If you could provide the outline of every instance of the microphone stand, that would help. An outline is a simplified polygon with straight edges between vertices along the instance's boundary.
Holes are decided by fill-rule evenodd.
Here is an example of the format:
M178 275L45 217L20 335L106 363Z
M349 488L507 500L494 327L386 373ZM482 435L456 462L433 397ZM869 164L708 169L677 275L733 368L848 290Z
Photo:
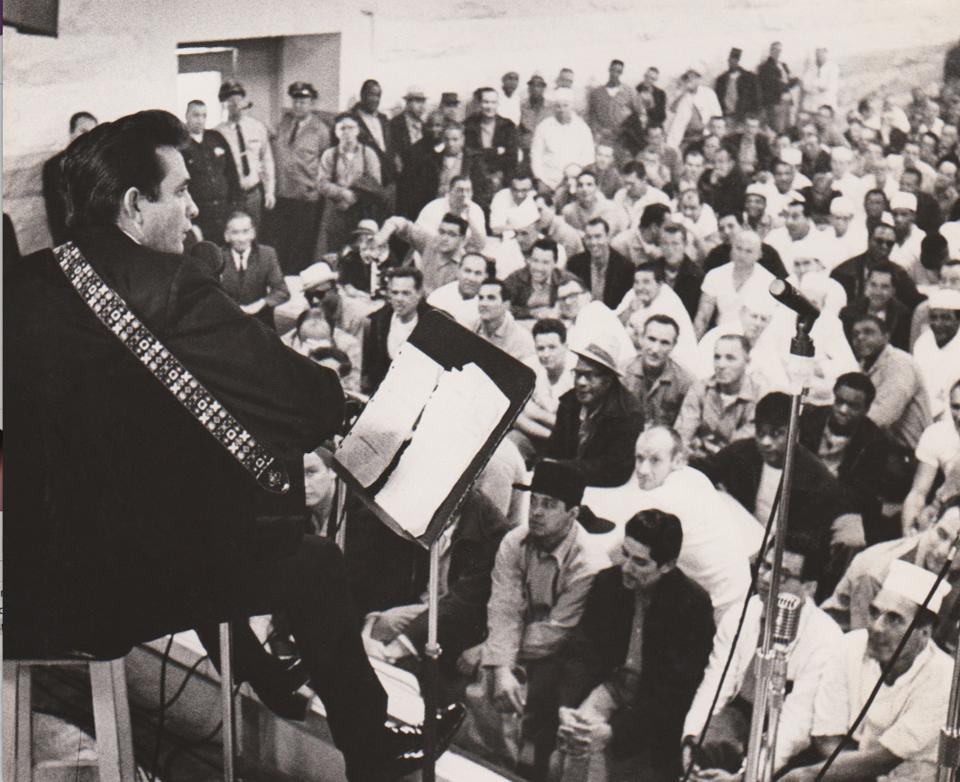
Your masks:
M771 698L776 658L776 653L773 647L773 625L780 588L782 563L789 513L796 448L799 438L799 419L802 397L809 384L814 353L814 345L809 333L815 320L798 316L795 335L790 344L791 367L787 370L791 380L792 398L781 492L776 519L776 529L774 537L774 555L769 591L765 603L763 629L760 648L756 652L756 676L744 782L770 782L775 764L775 741L780 713L775 699ZM758 556L763 557L766 552L760 551Z
M937 782L960 782L960 643L958 643L955 655L952 682L946 723L941 731L938 758L938 773Z
M428 633L425 648L425 669L426 691L424 695L424 735L425 763L421 770L421 782L435 782L435 773L437 738L437 716L439 704L439 659L442 651L438 641L439 561L440 542L443 536L439 535L430 545L429 554L428 594Z

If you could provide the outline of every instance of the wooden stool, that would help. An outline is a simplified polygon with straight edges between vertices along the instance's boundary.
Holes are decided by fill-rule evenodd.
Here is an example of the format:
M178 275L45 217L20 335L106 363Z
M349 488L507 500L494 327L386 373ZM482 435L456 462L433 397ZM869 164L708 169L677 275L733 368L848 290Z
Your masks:
M124 657L108 660L76 658L3 660L3 779L9 782L32 782L33 774L31 678L32 668L36 666L62 666L89 665L100 782L136 782L136 772L124 663Z

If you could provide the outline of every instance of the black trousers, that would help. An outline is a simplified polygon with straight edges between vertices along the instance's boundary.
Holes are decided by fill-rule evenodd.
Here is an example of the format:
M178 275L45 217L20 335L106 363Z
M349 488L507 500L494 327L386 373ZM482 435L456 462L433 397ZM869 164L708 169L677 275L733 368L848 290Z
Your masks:
M216 623L231 618L234 631L234 654L238 680L252 680L277 663L260 644L247 622L249 616L281 612L287 616L314 690L323 702L334 741L345 757L348 779L358 782L381 779L375 770L383 759L387 697L366 656L360 636L361 620L351 600L343 556L334 542L318 536L304 534L301 545L289 556L256 563L231 586L231 607L223 614L211 617L207 612L178 621L183 628L200 627L205 647L211 652L217 647Z

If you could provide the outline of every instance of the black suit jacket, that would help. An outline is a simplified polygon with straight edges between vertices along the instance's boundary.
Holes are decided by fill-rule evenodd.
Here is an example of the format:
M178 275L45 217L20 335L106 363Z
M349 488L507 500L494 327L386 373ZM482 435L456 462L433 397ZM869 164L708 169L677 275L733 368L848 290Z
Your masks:
M516 125L510 120L500 116L495 117L494 132L491 147L487 148L482 146L481 115L475 114L466 119L464 123L466 149L474 153L483 164L483 182L480 193L474 195L476 201L485 205L489 204L496 190L507 187L518 161L519 137Z
M760 104L764 107L768 107L774 105L780 101L784 94L790 87L790 81L784 79L779 66L772 58L768 58L758 67L758 88ZM784 63L784 68L790 80L790 70Z
M387 341L393 314L392 307L387 303L369 315L364 323L362 346L361 388L364 394L373 394L385 377L391 362L387 348ZM422 298L418 305L418 312L421 317L430 308Z
M246 268L242 276L238 270L229 247L220 248L223 265L220 274L220 281L223 288L231 298L239 304L249 304L261 298L265 298L267 307L275 307L291 297L283 276L274 248L254 242L251 248Z
M579 439L581 406L573 389L561 396L554 428L544 448L544 456L567 462L581 472L589 486L620 486L628 480L633 472L635 442L643 426L643 414L639 404L618 381L611 388L594 420L593 431L581 448Z
M389 120L390 136L394 154L404 160L414 143L411 141L405 117L405 112L402 112Z
M64 154L63 150L44 162L42 169L42 193L45 205L48 225L53 242L53 246L58 246L66 240L66 203L62 187L62 176L60 168Z
M636 754L647 746L662 763L673 764L677 762L683 722L706 667L712 646L714 631L713 609L707 592L675 568L664 575L654 587L643 623L642 669L635 697L618 710L611 721L614 753L621 756ZM616 682L627 655L636 603L634 592L623 586L621 567L611 567L597 574L589 592L581 621L563 650L563 674L560 680L560 705L578 707L595 687L605 682Z
M843 570L835 573L831 559L831 524L841 514L858 512L857 504L813 453L801 446L796 451L792 494L789 506L787 544L790 549L808 553L808 561L812 557L819 571L818 584L818 600L830 594ZM691 466L702 471L716 485L721 486L749 511L753 512L760 483L763 462L754 439L747 439L732 443L714 455L691 462Z
M8 273L3 293L7 320L6 444L5 641L11 654L78 648L120 655L132 644L191 627L201 615L210 620L234 611L235 587L268 552L257 538L256 515L303 511L302 456L340 426L344 400L336 374L292 352L264 325L244 314L190 258L150 251L113 227L77 232L76 242L91 264L158 338L267 449L284 459L294 480L298 463L300 491L280 498L267 494L98 319L71 287L50 250L40 251Z
M910 352L910 336L912 319L910 310L901 302L893 297L886 307L886 322L889 326L890 336L890 344L904 351ZM850 302L840 310L839 316L849 341L851 335L853 323L860 316L868 312L868 302L866 298L862 297Z
M362 105L358 102L350 110L357 120L359 131L358 140L370 147L375 151L380 161L382 184L387 185L392 183L396 177L396 171L393 160L393 149L390 120L383 112L377 112L377 117L385 143L382 147L370 132L360 114Z
M765 243L761 243L761 255L758 263L776 277L783 279L789 276L776 249ZM723 242L710 250L704 261L704 274L731 261L731 246Z
M866 271L874 265L869 253L866 252L845 261L833 269L830 276L837 281L844 287L849 302L862 297L864 293ZM895 271L894 284L897 299L906 306L912 313L918 303L926 298L918 289L906 270L896 264L892 264Z
M852 434L838 469L837 478L857 503L863 516L866 541L869 546L889 538L888 530L884 529L881 513L881 496L885 496L888 477L888 460L900 449L889 436L868 418L864 418ZM814 454L818 452L823 433L831 414L831 407L806 406L800 420L800 442Z
M403 169L397 181L397 212L415 221L423 207L438 196L443 159L442 152L437 152L433 141L425 137L411 147L406 157ZM475 192L487 186L483 175L482 164L474 153L464 149L461 173L470 176Z
M756 113L760 106L759 85L757 75L739 67L740 74L736 84L737 92L734 117L741 119L747 114ZM715 91L722 107L725 106L725 97L731 73L727 71L718 76L715 85Z
M609 252L609 259L606 274L604 288L600 296L591 290L592 283L591 276L591 258L588 252L579 253L568 259L566 267L567 271L577 276L583 283L586 290L594 293L594 298L600 298L606 306L615 310L625 295L632 287L635 267L629 260L611 248Z
M647 122L648 126L657 127L663 126L667 116L666 107L667 101L665 91L658 87L654 86L651 90L653 97L653 106L647 110ZM636 86L638 94L644 86L643 81Z

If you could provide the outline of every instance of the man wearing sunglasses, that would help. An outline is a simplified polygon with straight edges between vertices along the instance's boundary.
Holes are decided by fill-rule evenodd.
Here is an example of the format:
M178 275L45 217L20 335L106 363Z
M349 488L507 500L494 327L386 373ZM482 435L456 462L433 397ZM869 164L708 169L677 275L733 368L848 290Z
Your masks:
M831 276L843 286L849 302L864 296L867 274L875 266L889 262L891 252L896 242L896 233L892 224L882 222L873 226L870 232L867 251L843 262L831 272ZM896 298L912 311L923 298L907 271L899 266L895 265L894 285Z

